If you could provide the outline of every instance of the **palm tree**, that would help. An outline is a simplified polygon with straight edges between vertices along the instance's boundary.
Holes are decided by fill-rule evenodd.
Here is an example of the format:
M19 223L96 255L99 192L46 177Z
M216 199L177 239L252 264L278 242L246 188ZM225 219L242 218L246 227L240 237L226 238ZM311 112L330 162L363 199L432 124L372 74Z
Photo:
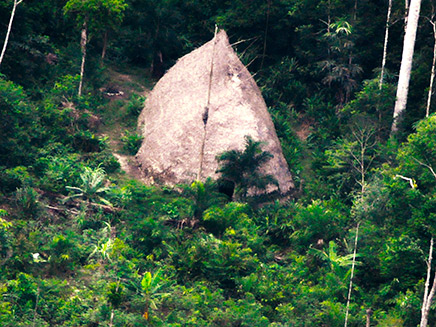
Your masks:
M226 151L216 157L221 166L217 171L217 173L221 173L220 181L223 182L232 183L235 188L235 197L238 199L244 199L246 196L249 189L265 190L268 185L274 185L278 187L278 182L271 174L265 174L261 172L261 167L270 160L273 156L272 154L266 151L262 151L261 146L262 142L253 140L250 136L245 136L246 144L244 151L234 150Z
M226 202L225 201L223 194L219 193L217 183L210 178L209 178L204 182L196 180L189 186L183 186L183 194L191 199L192 203L191 207L193 219L201 219L204 211L210 207L216 205Z
M326 76L322 79L322 83L329 86L337 89L336 95L340 108L349 101L352 91L356 88L358 84L356 79L362 71L361 67L353 62L353 53L354 43L352 40L352 28L351 24L343 20L339 20L336 22L329 24L329 29L327 33L323 35L323 39L328 43L328 59L319 62L318 64L322 72L326 73Z

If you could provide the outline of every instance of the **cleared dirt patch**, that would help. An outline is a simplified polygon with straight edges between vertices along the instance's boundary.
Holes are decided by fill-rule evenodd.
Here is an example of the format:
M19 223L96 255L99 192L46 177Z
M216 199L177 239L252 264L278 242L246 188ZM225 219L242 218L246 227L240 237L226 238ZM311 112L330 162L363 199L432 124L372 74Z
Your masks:
M302 141L306 141L308 137L312 131L312 125L313 123L307 120L303 120L299 125L297 130L295 132L298 138Z
M114 157L117 158L117 159L120 164L122 170L131 178L145 182L145 180L143 176L143 174L139 168L135 158L134 156L129 156L117 153L113 153Z
M130 134L136 132L137 113L131 111L132 103L141 97L146 98L150 92L152 82L148 75L147 69L140 69L134 70L130 69L128 73L124 72L120 72L110 67L107 71L107 82L100 90L105 98L109 101L100 113L103 123L100 129L101 135L108 138L108 143L112 153L120 164L121 168L129 178L144 181L143 175L139 168L134 156L132 155L127 155L123 149L123 144L121 140L127 130Z

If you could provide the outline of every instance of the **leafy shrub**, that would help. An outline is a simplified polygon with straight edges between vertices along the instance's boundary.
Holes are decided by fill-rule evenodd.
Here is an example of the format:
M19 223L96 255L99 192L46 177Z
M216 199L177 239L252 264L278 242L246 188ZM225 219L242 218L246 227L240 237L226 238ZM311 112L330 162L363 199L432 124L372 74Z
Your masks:
M12 225L12 223L2 218L7 216L8 212L4 209L0 209L0 264L4 258L7 254L7 252L10 248L10 243L12 235L10 231L9 230ZM1 290L1 284L0 286L0 292ZM1 312L1 306L0 308L0 314Z
M163 242L170 242L171 238L176 236L178 234L172 232L169 227L165 226L159 221L152 218L146 218L139 216L137 212L136 214L130 214L128 219L132 219L128 231L131 236L129 238L129 244L136 249L146 255L155 253L158 258L162 252Z
M352 194L353 189L363 192L369 179L371 169L375 164L380 156L376 137L377 130L374 127L375 123L366 117L355 116L349 126L350 132L344 138L338 139L329 149L325 151L326 159L325 173L328 175L329 184L336 186L337 191L339 195Z
M106 139L102 138L95 134L87 130L78 130L73 136L73 145L75 150L79 152L97 152L101 151L105 149L107 145L106 143Z
M406 235L402 235L397 238L391 237L387 238L384 247L379 254L379 260L384 263L380 268L382 276L390 280L397 278L401 278L402 284L397 286L397 287L404 291L414 286L417 279L419 279L422 274L422 269L424 260L422 250L419 245L417 240L412 239Z
M262 93L268 105L272 105L277 106L281 104L280 100L285 98L287 103L294 103L299 106L303 100L307 95L307 86L301 82L301 80L297 77L304 68L300 67L296 58L283 57L277 64L269 66L267 73L263 74L264 77L261 79L262 87Z
M0 124L0 162L8 168L18 165L26 165L31 163L35 154L35 144L41 132L38 128L38 121L35 109L22 88L9 81L6 81L0 74L0 115L1 119Z
M10 280L8 283L8 291L15 296L13 296L14 300L13 304L15 311L16 309L15 315L19 316L23 315L27 310L31 310L35 307L35 303L37 299L37 293L38 293L36 281L34 277L28 274L20 272L15 280Z
M137 117L143 109L144 105L145 98L134 93L130 96L130 97L129 101L127 105L127 111L128 115L135 117Z
M104 149L103 151L90 153L86 155L86 165L91 166L91 167L98 166L102 168L109 174L117 172L120 168L120 164L116 157L113 155L110 149Z
M8 295L5 296L6 293L7 295L8 289L5 285L1 284L0 285L0 323L4 326L9 322L13 320L13 315L11 309L11 303L7 301L6 302L7 296Z
M290 236L291 242L300 247L301 250L305 251L310 245L315 243L320 240L324 242L335 239L340 233L345 222L345 218L342 213L327 202L315 201L306 207L301 206L297 206L296 214L292 222L294 232Z
M81 197L89 201L99 201L109 205L111 204L103 197L104 193L109 190L109 187L104 186L106 175L105 171L100 167L93 169L89 167L84 167L84 172L80 175L81 183L81 187L77 187L67 186L67 190L68 189L77 193L66 198L69 199L77 197Z
M80 79L80 75L64 75L58 79L55 83L54 87L52 88L51 93L52 98L60 103L62 101L68 101L72 102L77 100L77 91Z
M381 90L379 86L379 78L376 79L364 81L363 89L357 93L356 98L348 103L341 111L344 116L344 120L347 120L357 115L367 115L374 123L375 128L380 136L386 140L389 136L392 120L392 107L395 101L395 85L387 83L384 83Z
M203 223L207 230L217 235L221 235L227 228L231 226L236 227L241 220L248 218L249 209L248 205L243 204L234 202L230 202L222 208L218 206L211 207L204 212Z
M28 186L24 186L26 187L16 189L15 198L16 204L18 208L22 213L25 216L33 218L37 217L40 212L42 208L39 202L39 194L32 188Z
M416 124L416 133L409 135L408 142L403 145L398 152L398 158L400 165L400 174L407 174L417 180L419 188L426 192L433 190L436 186L436 177L434 173L434 170L436 166L436 114L432 114L432 115Z
M49 253L49 257L48 261L50 264L50 268L53 273L65 272L69 270L73 270L78 262L84 255L84 247L78 243L79 238L77 234L71 231L68 231L64 234L60 234L53 236L52 240L46 247L47 252Z
M0 167L0 192L10 193L16 190L17 188L28 185L33 185L35 181L34 177L31 176L27 168L23 166L18 166L13 168L5 169L5 167Z
M182 195L189 198L192 202L191 207L191 211L190 215L196 219L201 219L205 210L214 205L219 205L225 203L225 198L223 194L218 192L218 186L216 182L209 177L205 182L198 181L194 181L191 185L181 185L183 190Z
M282 205L277 201L272 204L266 205L259 211L254 219L258 225L260 234L265 237L268 237L268 241L274 244L284 246L289 245L289 237L294 231L293 217L295 216L295 204Z
M303 153L302 152L303 148L302 143L299 139L294 131L292 120L288 117L290 113L286 112L285 114L275 109L271 114L282 148L284 156L288 164L290 170L295 182L299 183L299 176L302 169L301 162Z
M123 149L127 154L131 155L135 155L138 151L142 143L143 137L140 135L136 133L132 133L127 130L125 130L124 135L121 139L121 140L123 144Z
M36 164L41 174L40 181L40 187L51 192L65 193L67 185L72 183L75 184L79 182L79 174L82 168L80 161L80 157L76 154L64 154L57 156L51 156L40 158L37 160Z
M230 292L234 291L235 285L235 278L249 274L254 271L259 263L258 258L253 253L252 248L244 247L242 244L228 240L224 241L217 238L210 234L198 234L181 244L165 243L169 261L177 269L180 280L201 278L216 284Z

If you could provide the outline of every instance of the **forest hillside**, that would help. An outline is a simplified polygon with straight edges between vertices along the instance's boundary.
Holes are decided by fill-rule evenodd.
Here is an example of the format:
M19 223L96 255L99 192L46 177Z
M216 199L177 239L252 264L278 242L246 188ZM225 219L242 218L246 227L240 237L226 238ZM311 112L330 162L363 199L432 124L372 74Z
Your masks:
M144 136L143 143L136 156L141 169L148 178L170 186L180 183L190 183L194 179L204 181L208 178L216 179L220 178L217 156L226 151L241 151L245 146L247 136L261 142L264 150L270 153L268 160L262 163L261 171L274 177L278 183L269 184L266 191L270 193L275 191L285 195L294 189L293 181L270 115L259 89L250 73L244 66L231 46L227 35L224 30L217 31L213 39L204 45L179 59L175 65L161 78L147 98L138 120L138 131ZM241 166L234 170L242 171L242 166L247 169L247 162L241 162ZM228 184L235 184L236 180L227 176ZM253 180L260 180L259 176L253 176ZM250 192L262 191L251 188Z
M434 294L436 288L433 240L436 233L436 119L433 95L436 51L436 8L430 0L393 1L281 0L0 0L0 291L0 326L299 326L435 326ZM230 43L261 89L296 187L290 196L254 196L248 189L266 189L278 181L261 169L273 158L262 142L246 136L244 149L220 153L217 158L219 178L169 186L145 184L133 160L144 138L137 128L137 120L152 87L178 59L214 38L215 26L228 32Z

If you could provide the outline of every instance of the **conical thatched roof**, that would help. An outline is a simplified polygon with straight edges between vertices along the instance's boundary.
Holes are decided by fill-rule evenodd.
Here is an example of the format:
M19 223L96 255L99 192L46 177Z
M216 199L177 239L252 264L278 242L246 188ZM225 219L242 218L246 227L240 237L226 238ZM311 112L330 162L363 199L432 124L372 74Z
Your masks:
M138 153L137 158L146 176L154 181L169 184L188 182L197 179L203 180L208 177L217 178L216 171L219 167L215 157L220 153L233 149L243 150L245 146L245 136L249 135L255 140L265 142L263 149L275 155L264 168L266 173L274 175L278 181L282 193L288 192L294 185L270 116L260 92L253 78L234 52L224 31L220 31L213 40L181 58L159 81L145 102L145 107L140 115L138 125L144 136L143 144Z

